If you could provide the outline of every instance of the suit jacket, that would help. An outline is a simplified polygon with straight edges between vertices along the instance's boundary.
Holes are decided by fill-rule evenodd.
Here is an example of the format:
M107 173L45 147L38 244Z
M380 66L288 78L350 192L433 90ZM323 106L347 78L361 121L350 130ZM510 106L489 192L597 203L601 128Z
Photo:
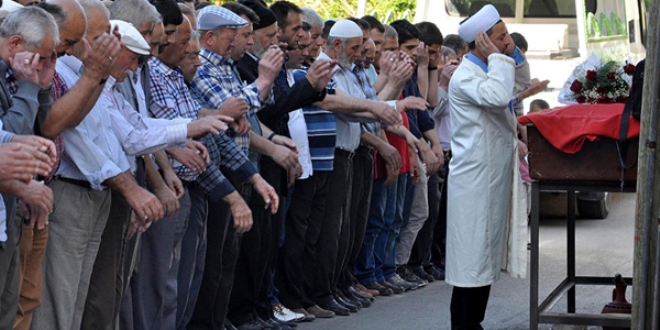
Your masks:
M286 80L282 83L280 79L276 79L273 88L275 102L271 105L266 105L256 114L261 122L278 134L289 136L286 124L288 121L288 113L301 108L315 102L323 100L325 96L326 90L320 92L315 90L311 85L307 78L297 81L291 88L286 84ZM258 75L258 63L251 55L247 54L237 63L237 68L241 78L248 83L255 81Z

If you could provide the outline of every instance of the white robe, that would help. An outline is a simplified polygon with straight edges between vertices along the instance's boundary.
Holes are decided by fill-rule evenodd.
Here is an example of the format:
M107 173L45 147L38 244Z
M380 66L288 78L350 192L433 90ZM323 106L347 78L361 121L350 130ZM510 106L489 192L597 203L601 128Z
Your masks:
M452 154L448 182L446 257L446 282L454 286L465 287L477 287L490 285L497 280L502 269L514 268L514 277L526 271L520 269L521 256L508 254L512 244L520 247L520 222L525 220L520 218L517 186L518 180L516 118L508 106L516 84L516 71L514 59L500 54L491 54L488 59L488 73L484 72L477 64L465 59L454 73L449 86L449 99L451 111L452 135Z

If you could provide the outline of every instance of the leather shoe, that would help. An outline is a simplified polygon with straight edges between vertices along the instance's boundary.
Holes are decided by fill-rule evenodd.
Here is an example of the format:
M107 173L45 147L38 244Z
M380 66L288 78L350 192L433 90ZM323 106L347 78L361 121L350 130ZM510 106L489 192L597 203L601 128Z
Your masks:
M314 305L314 306L307 308L307 312L308 312L317 318L331 318L335 316L335 312L328 310L322 308L317 305Z
M344 316L349 316L350 314L350 310L339 304L335 299L331 298L326 302L318 305L323 309L328 310L334 312L335 315Z
M372 302L372 304L375 300L375 298L370 294L369 293L358 290L355 286L353 286L348 288L348 290L355 296L361 298L366 299Z
M365 286L367 289L372 290L377 290L380 296L389 296L393 295L393 291L389 288L384 287L377 282L373 282L366 285Z
M402 294L406 291L405 288L403 288L385 280L385 281L378 283L385 287L390 288L393 292L395 294Z
M303 318L294 320L297 322L310 322L316 319L316 316L305 309L303 308L292 309L293 312L298 313L303 315Z
M347 299L345 299L340 296L336 294L332 296L336 302L347 309L352 313L357 313L359 309L358 307Z
M373 297L375 297L379 295L379 291L375 290L371 290L365 287L364 285L360 284L356 284L354 287L355 289L363 295L369 294L370 295Z
M367 298L361 297L351 292L351 287L349 287L349 288L342 291L342 292L346 297L352 301L356 301L360 303L361 304L363 308L367 308L371 306L372 305L372 301Z

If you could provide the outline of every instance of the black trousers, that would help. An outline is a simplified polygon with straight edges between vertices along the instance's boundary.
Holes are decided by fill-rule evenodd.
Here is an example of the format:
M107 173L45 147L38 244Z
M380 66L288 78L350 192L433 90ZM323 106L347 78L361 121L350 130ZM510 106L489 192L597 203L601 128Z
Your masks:
M262 287L269 263L272 237L272 227L270 210L264 210L265 205L261 196L257 193L253 193L249 202L254 224L250 230L242 235L242 240L234 274L234 282L229 302L228 317L234 325L238 326L245 323L253 321L259 301Z
M240 240L234 228L229 205L222 200L214 202L209 201L208 206L207 229L207 249L203 279L192 319L188 325L188 329L204 329L223 330L233 279L227 284L227 279L233 277L235 263L238 256L238 246Z
M309 296L317 303L324 303L332 298L338 262L338 256L343 256L347 253L350 240L350 223L348 215L347 202L348 198L351 194L352 162L353 154L339 149L335 149L333 168L329 178L329 192L326 204L326 211L324 215L316 250L316 257L317 261L316 268L315 284L310 289Z
M449 172L449 165L450 157L445 157L445 164L443 168L443 178L444 176L440 198L440 204L438 216L433 235L433 242L431 248L431 264L438 266L444 265L444 260L446 249L446 237L447 215L447 186L446 182Z
M291 202L285 224L285 239L279 255L275 277L275 284L280 293L278 297L282 304L292 309L307 308L315 304L308 295L314 287L317 267L317 246L326 208L326 202L328 197L330 172L326 171L316 171L311 178L296 181L291 198Z
M348 202L349 206L350 224L350 234L348 250L343 262L341 270L338 272L339 276L337 287L341 290L347 288L358 282L354 278L355 268L355 262L362 246L367 224L373 186L374 169L373 156L373 149L369 147L361 146L357 151L353 159L353 174L351 195Z
M483 330L481 323L484 319L491 286L487 286L470 288L460 287L453 287L450 309L452 330Z

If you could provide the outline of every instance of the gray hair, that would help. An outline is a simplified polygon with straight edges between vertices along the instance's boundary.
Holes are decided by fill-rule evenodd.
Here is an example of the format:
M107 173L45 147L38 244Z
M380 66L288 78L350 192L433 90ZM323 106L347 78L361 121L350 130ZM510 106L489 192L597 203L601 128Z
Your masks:
M316 11L310 8L301 8L302 12L302 22L307 23L312 26L317 27L320 29L323 29L324 23L323 19L320 16Z
M49 13L38 7L30 6L15 11L8 15L0 26L0 37L7 38L15 35L19 35L23 38L26 48L30 49L40 47L48 34L52 34L55 46L59 44L59 30L54 18Z
M136 29L145 24L150 23L154 24L162 21L161 16L155 7L146 0L115 0L110 7L110 15L111 19L125 21L132 24Z
M385 31L383 37L385 39L393 37L397 37L398 39L398 32L391 26L387 24L383 24L384 26Z
M99 12L105 15L107 19L110 19L110 13L108 9L102 1L96 0L79 0L79 3L83 9L86 17L89 18L94 12ZM89 23L88 26L89 29Z
M37 4L37 6L43 9L51 15L54 19L59 28L63 27L66 22L68 15L62 7L49 3L42 1Z
M328 36L326 42L328 46L332 45L336 39L341 41L342 49L346 46L346 44L350 38L345 38L333 36Z

